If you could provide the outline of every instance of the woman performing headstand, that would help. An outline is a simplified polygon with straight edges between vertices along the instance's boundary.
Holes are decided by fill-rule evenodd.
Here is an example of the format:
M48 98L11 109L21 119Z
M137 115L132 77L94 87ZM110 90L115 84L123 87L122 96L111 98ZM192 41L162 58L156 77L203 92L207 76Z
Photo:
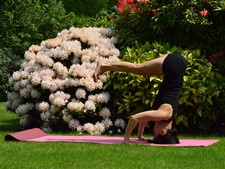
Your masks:
M139 124L138 129L138 139L144 141L161 144L175 144L179 143L179 139L177 138L176 133L172 128L172 123L175 118L178 109L179 91L183 84L183 76L185 75L186 67L186 62L183 56L175 53L173 54L167 54L158 58L139 64L129 62L105 63L98 62L95 70L93 76L95 83L98 79L98 76L102 74L107 71L116 71L130 73L147 76L163 76L163 80L160 86L158 94L155 99L153 105L153 109L148 111L144 111L131 116L128 122L124 136L124 142L126 143L131 141L129 139L135 127ZM143 132L146 125L150 121L154 121L155 123L153 131L154 138L151 140L143 137Z

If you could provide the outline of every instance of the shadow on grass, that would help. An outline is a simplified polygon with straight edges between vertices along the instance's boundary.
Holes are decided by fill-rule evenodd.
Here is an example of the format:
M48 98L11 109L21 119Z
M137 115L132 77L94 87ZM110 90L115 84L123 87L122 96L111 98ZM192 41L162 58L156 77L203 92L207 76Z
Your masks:
M19 120L17 119L12 119L8 120L1 120L0 123L0 132L2 131L7 132L11 132L20 131Z

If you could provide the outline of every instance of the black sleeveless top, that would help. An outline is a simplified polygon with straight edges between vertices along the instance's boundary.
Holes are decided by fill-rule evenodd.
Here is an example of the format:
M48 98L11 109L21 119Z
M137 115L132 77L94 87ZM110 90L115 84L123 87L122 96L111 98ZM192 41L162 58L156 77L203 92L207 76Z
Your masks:
M173 109L173 114L171 118L164 122L169 122L175 119L177 111L178 111L179 97L179 92L183 84L183 76L185 75L186 67L187 65L185 60L184 57L178 54L169 54L165 59L162 66L162 70L164 74L163 80L160 86L158 95L157 95L153 104L153 109L157 110L162 104L166 103L171 105Z

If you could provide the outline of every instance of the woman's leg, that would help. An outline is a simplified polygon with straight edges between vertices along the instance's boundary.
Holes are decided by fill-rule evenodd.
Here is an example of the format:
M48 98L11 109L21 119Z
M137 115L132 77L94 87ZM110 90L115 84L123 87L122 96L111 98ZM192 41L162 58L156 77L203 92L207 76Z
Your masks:
M122 62L124 61L113 63L104 63L98 62L95 70L93 76L95 82L97 82L98 78L98 76L102 74L107 71L117 71L121 72L132 73L140 75L152 76L156 76L163 75L162 68L162 66L163 62L167 55L165 55L160 57L140 64L137 64L129 62Z

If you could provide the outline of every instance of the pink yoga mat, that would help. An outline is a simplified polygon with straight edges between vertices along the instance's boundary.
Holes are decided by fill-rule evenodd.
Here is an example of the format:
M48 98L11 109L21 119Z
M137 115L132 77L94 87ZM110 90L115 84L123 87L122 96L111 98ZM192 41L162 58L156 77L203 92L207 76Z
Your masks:
M5 138L6 141L17 141L38 142L87 142L92 143L111 144L118 144L123 143L123 137L103 136L67 136L53 135L49 135L38 128L33 128L35 129L31 129L6 135ZM143 141L140 141L136 138L131 138L130 140L135 143L136 143L153 146L167 146L186 147L201 146L201 147L205 146L209 146L218 142L220 140L205 140L199 139L182 139L180 140L180 144L173 144L175 145L167 144L153 144L147 143Z

